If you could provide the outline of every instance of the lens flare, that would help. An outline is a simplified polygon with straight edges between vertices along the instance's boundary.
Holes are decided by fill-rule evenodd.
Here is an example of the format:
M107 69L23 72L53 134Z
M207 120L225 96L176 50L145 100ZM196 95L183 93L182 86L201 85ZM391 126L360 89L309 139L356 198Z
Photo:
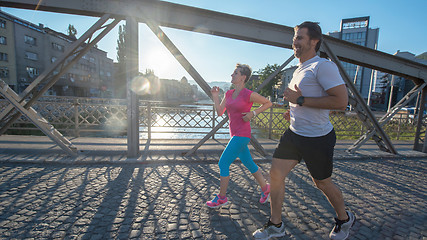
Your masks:
M137 94L140 95L153 95L158 93L160 89L160 84L158 78L149 78L142 76L137 76L132 80L131 85L131 90Z
M134 78L131 83L131 90L137 94L139 95L143 95L150 94L150 84L148 80L144 77L140 76L138 76Z

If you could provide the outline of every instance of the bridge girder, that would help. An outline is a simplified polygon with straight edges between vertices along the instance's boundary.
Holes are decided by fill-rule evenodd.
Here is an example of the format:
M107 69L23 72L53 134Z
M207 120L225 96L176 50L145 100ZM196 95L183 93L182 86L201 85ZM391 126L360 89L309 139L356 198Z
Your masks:
M121 19L134 19L139 22L178 29L202 33L234 39L285 48L292 48L293 28L286 26L234 15L166 2L151 0L129 0L125 1L113 0L80 0L66 1L46 0L42 1L34 0L0 0L0 6L20 8L98 17L108 14L117 21ZM427 65L422 64L328 36L324 35L325 42L320 49L321 54L331 57L340 65L338 60L377 70L406 78L414 81L417 86L425 86L427 79ZM369 131L362 137L365 141L370 133L378 132L381 136L375 135L380 149L396 153L390 141L364 101L355 89L351 90L352 82L346 81L353 96L357 97L357 103L364 106L355 109L362 115L362 122L368 126ZM401 105L396 105L395 110L400 109ZM359 141L354 149L364 141ZM417 130L418 137L420 130L420 126ZM383 139L387 146L383 147ZM370 119L372 124L365 120ZM342 71L346 78L346 73Z
M99 17L106 13L110 14L115 18L124 19L130 15L140 22L145 22L144 19L151 19L161 26L202 33L284 48L291 48L294 31L292 27L271 23L254 19L208 10L161 1L147 0L128 0L124 1L114 0L78 0L68 1L46 0L41 1L35 0L0 0L0 6L82 15ZM324 35L326 41L339 60L414 80L417 85L427 80L427 65L422 64L345 41Z

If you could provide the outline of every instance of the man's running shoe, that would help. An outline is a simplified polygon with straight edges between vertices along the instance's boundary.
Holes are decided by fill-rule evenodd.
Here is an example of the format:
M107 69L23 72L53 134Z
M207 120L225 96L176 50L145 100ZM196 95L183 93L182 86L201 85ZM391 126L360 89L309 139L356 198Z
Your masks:
M334 227L331 232L330 231L329 237L334 240L343 240L348 238L350 232L350 228L354 225L356 218L353 213L349 212L351 211L346 211L349 218L349 220L347 221L340 220L336 218L335 217L336 222Z
M282 222L280 227L277 227L269 220L262 228L257 230L253 233L253 237L258 240L267 240L274 237L281 237L286 235L284 224Z

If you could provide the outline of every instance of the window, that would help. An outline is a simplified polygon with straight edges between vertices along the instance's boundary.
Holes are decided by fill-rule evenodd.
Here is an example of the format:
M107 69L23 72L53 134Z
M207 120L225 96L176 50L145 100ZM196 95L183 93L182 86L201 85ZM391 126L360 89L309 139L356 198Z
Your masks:
M0 61L6 61L7 63L8 59L8 55L9 54L0 52Z
M52 43L52 49L59 51L64 52L65 47L62 45L56 43Z
M38 76L39 74L38 69L37 69L33 67L26 67L27 72L29 76L30 77L32 78Z
M351 36L351 33L345 33L343 37L344 40L350 40Z
M25 58L28 59L37 61L38 59L38 54L36 53L29 52L25 52Z
M6 28L6 21L1 19L0 20L0 28Z
M7 67L0 67L0 78L8 78L9 76L9 71Z
M0 36L0 44L5 45L7 44L6 37L2 36Z
M37 44L36 39L36 38L26 35L24 37L24 42L28 44L36 46L35 45Z

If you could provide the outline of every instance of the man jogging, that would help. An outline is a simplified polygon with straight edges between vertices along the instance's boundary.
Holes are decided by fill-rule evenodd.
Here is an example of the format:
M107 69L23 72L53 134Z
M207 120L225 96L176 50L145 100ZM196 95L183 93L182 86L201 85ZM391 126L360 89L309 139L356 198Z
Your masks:
M305 22L296 26L293 41L294 54L299 60L298 66L288 87L284 93L284 99L289 101L290 110L284 114L284 118L290 122L290 126L283 135L274 153L270 172L271 180L270 200L271 216L264 227L254 232L255 239L267 239L286 235L281 215L285 192L285 179L293 168L303 159L317 188L323 192L336 212L335 225L329 235L330 239L346 239L355 220L355 216L350 211L346 211L342 194L338 187L332 182L333 155L336 137L333 127L329 119L329 109L344 110L348 103L348 95L346 87L335 64L327 59L321 58L315 54L319 50L322 40L322 34L320 26L313 22Z

